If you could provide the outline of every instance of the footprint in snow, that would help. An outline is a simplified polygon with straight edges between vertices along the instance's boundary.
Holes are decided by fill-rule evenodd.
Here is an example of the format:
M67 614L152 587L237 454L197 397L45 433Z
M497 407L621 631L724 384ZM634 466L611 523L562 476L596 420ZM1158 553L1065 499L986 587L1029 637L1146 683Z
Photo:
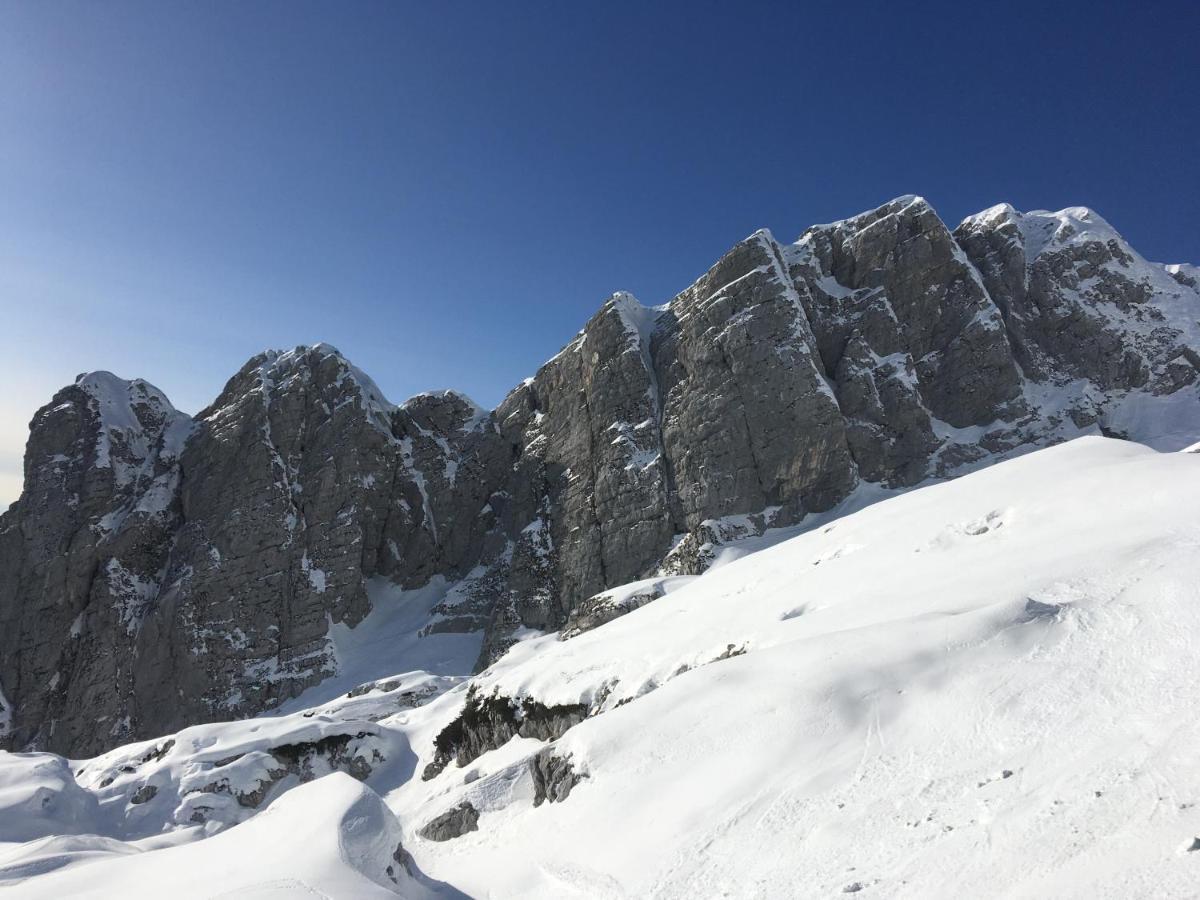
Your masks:
M818 566L824 563L838 559L863 549L863 545L852 543L848 543L825 553L813 560L812 566Z
M960 543L964 538L976 537L995 532L1011 521L1012 517L1011 511L994 510L980 518L947 526L942 532L927 545L927 549L945 549ZM916 552L921 552L919 547Z
M961 526L963 533L969 536L978 536L1000 528L1005 524L1005 517L1002 511L994 510L984 517L965 524Z

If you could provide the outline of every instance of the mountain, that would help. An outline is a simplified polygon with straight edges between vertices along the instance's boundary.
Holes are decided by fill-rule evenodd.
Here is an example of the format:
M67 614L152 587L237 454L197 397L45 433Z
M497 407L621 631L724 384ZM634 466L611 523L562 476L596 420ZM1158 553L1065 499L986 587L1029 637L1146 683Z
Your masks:
M663 596L610 623L562 641L555 633L523 640L473 679L409 672L348 689L335 678L314 687L287 713L193 727L73 762L48 753L0 754L0 843L0 880L23 897L362 896L540 898L861 896L1194 897L1200 866L1200 774L1193 759L1200 732L1200 523L1200 453L1160 453L1130 441L1084 437L877 503L735 560L719 559L702 577L675 576ZM348 641L359 630L334 626L339 655L360 671L395 660L388 645Z
M456 679L522 653L541 634L578 635L673 592L717 562L775 542L872 501L1083 435L1119 436L1170 452L1200 440L1200 292L1194 267L1148 263L1090 209L1022 213L1003 205L968 218L952 232L923 199L908 196L841 222L813 227L788 246L761 230L735 246L692 285L662 307L645 307L627 293L611 297L567 346L488 413L457 393L424 394L393 406L367 376L327 344L259 354L234 376L211 406L188 418L149 384L94 372L60 391L32 420L22 496L0 519L0 739L5 747L85 756L201 723L295 708L320 687L421 669L431 679ZM390 653L367 665L352 649L378 644L383 634L393 641ZM555 731L577 714L567 710L532 728Z

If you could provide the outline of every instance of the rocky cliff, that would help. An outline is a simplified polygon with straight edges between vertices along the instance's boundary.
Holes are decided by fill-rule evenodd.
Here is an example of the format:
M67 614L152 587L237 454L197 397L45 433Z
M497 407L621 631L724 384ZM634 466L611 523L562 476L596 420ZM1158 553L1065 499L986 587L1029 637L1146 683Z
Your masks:
M618 585L657 575L699 573L712 558L714 545L798 523L863 491L909 487L1081 434L1103 432L1174 450L1200 440L1200 282L1193 267L1147 263L1094 211L1022 212L1001 205L969 218L951 232L923 199L908 196L842 222L814 227L788 246L762 231L739 243L691 286L663 306L646 308L628 294L613 295L567 346L488 413L454 392L420 395L398 406L388 403L370 379L327 344L250 359L210 407L189 418L147 383L94 372L59 392L32 420L22 497L0 519L0 743L82 755L205 720L247 716L273 707L339 670L330 628L356 625L372 610L368 587L377 580L415 589L439 577L447 586L424 631L483 631L482 668L525 633L560 629L584 602Z

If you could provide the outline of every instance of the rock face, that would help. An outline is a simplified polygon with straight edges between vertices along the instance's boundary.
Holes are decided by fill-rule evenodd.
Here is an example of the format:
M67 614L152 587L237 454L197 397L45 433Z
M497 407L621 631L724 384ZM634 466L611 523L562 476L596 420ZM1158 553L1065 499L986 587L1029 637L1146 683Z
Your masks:
M866 484L895 489L956 474L1019 451L1098 431L1177 450L1200 440L1200 281L1193 266L1148 264L1096 213L1083 209L1021 214L1005 204L971 217L951 232L923 199L906 196L843 222L813 227L789 246L760 231L735 246L696 282L664 306L646 308L628 294L614 294L568 345L489 413L454 392L420 395L397 407L387 402L370 379L327 344L258 355L233 377L212 406L189 418L147 383L94 372L59 392L31 423L22 497L0 519L0 743L80 755L207 720L250 715L275 706L337 670L329 628L359 623L370 610L367 582L378 577L414 589L440 576L449 586L425 631L484 631L483 668L526 632L593 627L642 603L611 603L605 591L641 579L700 573L714 559L717 547L828 510Z

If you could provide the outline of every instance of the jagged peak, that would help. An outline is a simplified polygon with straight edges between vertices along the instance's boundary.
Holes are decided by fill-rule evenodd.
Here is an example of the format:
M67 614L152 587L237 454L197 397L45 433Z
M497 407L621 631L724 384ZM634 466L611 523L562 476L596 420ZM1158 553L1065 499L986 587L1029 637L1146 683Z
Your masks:
M259 393L268 406L274 392L287 389L293 381L305 381L313 376L314 371L328 360L333 360L335 366L327 375L334 387L339 387L348 381L359 396L359 404L373 424L387 435L391 436L391 417L398 407L389 401L375 382L335 347L329 343L320 342L310 345L299 345L289 350L267 349L253 356L226 385L215 402L197 414L197 419L208 419L219 416L248 394Z
M770 229L764 227L757 230L747 237L741 243L756 241L765 246L770 247L778 246L778 243Z
M886 218L908 213L914 215L931 212L936 216L936 212L924 197L914 194L906 194L897 197L873 209L867 210L843 219L828 223L815 224L806 229L796 243L801 243L813 233L832 230L853 231L860 231Z
M332 358L340 364L351 365L348 359L333 345L323 342L308 345L300 345L288 350L267 349L253 357L248 364L265 374L288 373L304 368L309 368L314 364Z
M670 301L662 307L650 307L654 310L659 311L671 308L682 298L694 292L698 286L705 285L709 294L720 290L727 285L723 282L714 284L712 280L716 274L722 272L728 261L747 248L753 248L765 254L770 262L765 264L774 265L783 249L768 228L760 228L736 243L718 258L710 267Z

